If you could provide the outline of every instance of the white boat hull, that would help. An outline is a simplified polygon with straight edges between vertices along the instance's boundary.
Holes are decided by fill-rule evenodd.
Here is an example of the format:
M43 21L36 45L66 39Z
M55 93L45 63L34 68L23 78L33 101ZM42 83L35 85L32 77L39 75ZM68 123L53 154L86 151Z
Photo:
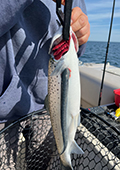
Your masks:
M82 99L81 103L82 107L86 108L89 107L97 106L98 104L100 90L102 78L104 64L86 63L87 64L80 65L81 84L81 93ZM101 105L109 104L114 102L114 95L113 90L116 89L120 88L120 68L118 68L114 66L112 66L108 63L106 67L106 71L105 76L103 90L102 94Z

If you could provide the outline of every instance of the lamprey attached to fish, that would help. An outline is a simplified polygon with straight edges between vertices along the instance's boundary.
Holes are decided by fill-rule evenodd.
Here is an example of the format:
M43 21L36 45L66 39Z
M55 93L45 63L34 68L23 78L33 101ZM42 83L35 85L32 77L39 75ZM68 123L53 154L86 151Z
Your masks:
M70 35L69 40L65 41L62 38L62 28L61 26L54 36L51 43L50 50L49 52L51 56L49 61L48 76L48 95L47 100L48 110L50 115L52 127L57 147L61 162L61 169L64 170L73 170L71 162L71 156L70 158L71 153L82 154L84 154L83 153L82 149L78 146L74 139L76 131L80 123L80 101L81 95L79 65L77 54L78 49L78 45L77 38L71 28L70 31Z

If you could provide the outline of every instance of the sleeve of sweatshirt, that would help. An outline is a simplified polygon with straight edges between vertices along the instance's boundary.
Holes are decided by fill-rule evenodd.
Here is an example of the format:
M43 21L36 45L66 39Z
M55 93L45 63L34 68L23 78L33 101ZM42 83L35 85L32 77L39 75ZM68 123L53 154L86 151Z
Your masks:
M21 12L23 12L25 8L31 4L34 0L1 0L0 3L0 37L13 27L17 22L20 16Z

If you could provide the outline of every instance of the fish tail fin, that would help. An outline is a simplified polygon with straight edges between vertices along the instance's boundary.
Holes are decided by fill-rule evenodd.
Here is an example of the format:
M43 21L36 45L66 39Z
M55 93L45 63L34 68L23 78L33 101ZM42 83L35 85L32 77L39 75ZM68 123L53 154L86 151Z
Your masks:
M71 151L71 153L82 154L84 154L83 150L79 147L75 140L72 142Z
M61 168L62 166L61 170L73 170L71 163L71 155L70 157L71 153L82 154L84 154L83 150L81 149L75 141L74 139L72 142L71 140L72 143L68 146L70 147L67 147L65 151L60 155L61 163ZM66 164L64 162L65 160Z
M61 160L61 170L73 170L73 168L72 167L68 165L64 165Z

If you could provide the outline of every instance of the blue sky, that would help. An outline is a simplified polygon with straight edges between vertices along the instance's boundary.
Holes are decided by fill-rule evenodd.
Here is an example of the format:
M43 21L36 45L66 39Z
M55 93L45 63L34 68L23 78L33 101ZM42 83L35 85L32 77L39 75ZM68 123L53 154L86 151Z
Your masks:
M111 16L112 12L113 0L85 0L89 20L91 29L91 34L89 38L89 41L105 41L105 43L108 39L109 30L110 26ZM114 15L113 24L111 35L111 41L116 42L120 42L120 0L116 0L115 7L115 11Z

